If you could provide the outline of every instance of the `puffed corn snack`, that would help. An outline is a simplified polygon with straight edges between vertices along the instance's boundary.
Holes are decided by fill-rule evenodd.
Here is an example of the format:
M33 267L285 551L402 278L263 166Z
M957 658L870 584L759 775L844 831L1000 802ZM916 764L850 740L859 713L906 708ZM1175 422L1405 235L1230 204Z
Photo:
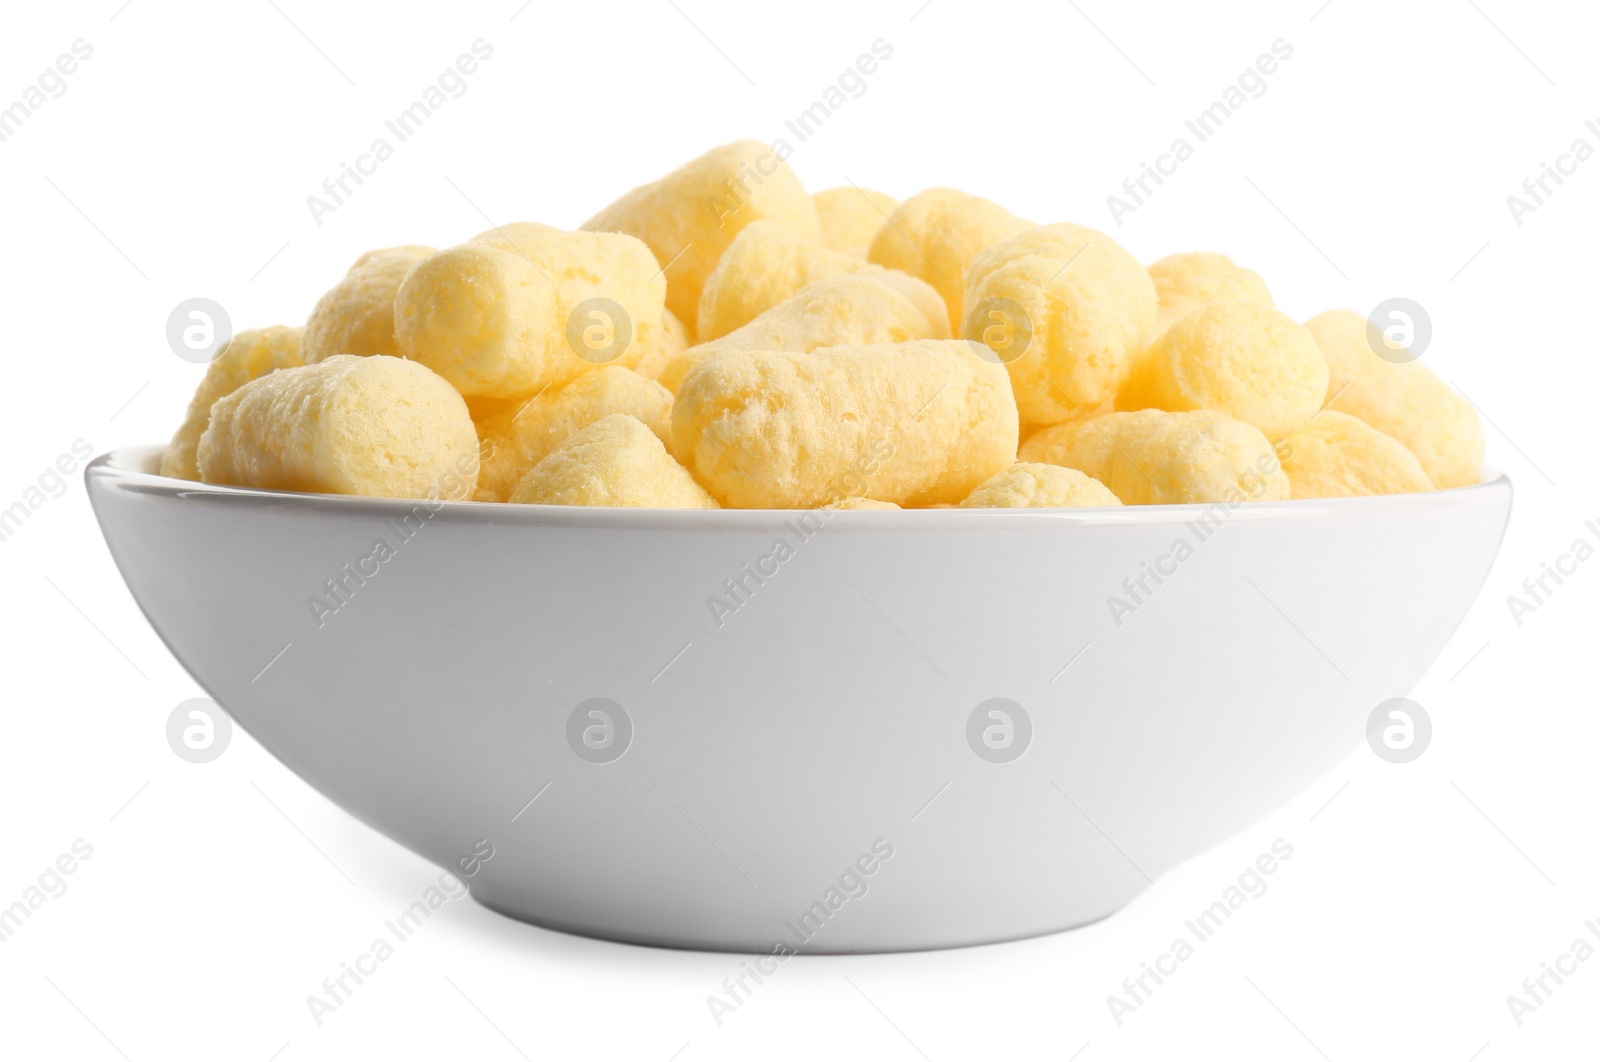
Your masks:
M312 307L304 325L243 330L219 347L159 464L163 476L257 489L517 504L663 508L809 508L856 512L922 508L1085 508L1158 504L1211 505L1422 492L1478 482L1485 440L1473 406L1405 351L1378 350L1362 316L1338 309L1299 323L1277 307L1262 276L1218 253L1182 252L1144 266L1105 233L1070 223L1035 224L980 196L935 186L903 200L852 184L809 194L783 156L756 140L722 145L614 201L573 232L533 222L509 222L442 249L407 243L363 253Z

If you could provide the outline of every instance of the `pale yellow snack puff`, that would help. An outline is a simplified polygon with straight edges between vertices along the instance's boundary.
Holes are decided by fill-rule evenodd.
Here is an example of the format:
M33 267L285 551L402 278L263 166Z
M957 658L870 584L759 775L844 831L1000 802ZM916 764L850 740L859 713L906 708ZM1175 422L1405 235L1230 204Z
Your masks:
M1072 416L1056 425L1041 427L1035 425L1023 427L1027 434L1023 436L1019 447L1019 451L1026 446L1028 441L1041 432L1051 427L1058 427L1062 424L1077 423L1104 416L1115 411L1115 405L1113 401L1108 401L1093 409L1088 409L1075 412Z
M303 328L274 326L242 331L233 336L218 355L208 364L205 374L190 403L183 422L175 433L162 457L160 475L191 480L200 479L196 458L198 443L209 422L213 403L249 382L279 369L301 366Z
M1328 390L1329 368L1318 345L1307 330L1274 308L1256 303L1218 302L1195 309L1161 336L1117 397L1117 407L1128 410L1152 408L1178 412L1207 408L1256 426L1271 439L1281 439L1307 422L1322 406Z
M814 281L795 295L766 310L750 322L714 340L693 346L669 362L658 378L663 385L674 392L691 369L711 355L732 350L751 350L808 352L825 346L847 346L939 338L923 310L895 288L870 275L843 275Z
M432 368L468 397L511 398L532 394L609 364L631 367L651 348L661 327L665 282L648 248L634 237L612 233L568 232L533 223L515 223L483 233L464 244L435 253L417 264L401 284L395 303L395 335L401 356Z
M652 380L659 379L663 369L675 358L692 345L686 328L670 310L663 308L661 326L652 345L644 354L634 369L638 374Z
M1138 412L1116 412L1102 417L1048 428L1029 439L1020 450L1020 460L1072 467L1102 482L1126 505L1204 503L1235 503L1288 499L1291 488L1273 447L1258 429L1220 413L1209 411L1171 412L1147 410Z
M693 368L679 387L673 413L674 452L723 505L741 508L811 508L851 495L910 506L962 500L981 481L1012 464L1017 442L1017 419L1005 369L960 340L924 340L906 343L824 348L808 353L736 351L714 355Z
M1351 414L1405 445L1416 457L1436 488L1445 489L1479 482L1484 449L1483 429L1472 406L1418 361L1395 363L1378 356L1367 342L1367 320L1350 310L1333 310L1312 318L1304 324L1322 349L1330 369L1328 408Z
M899 205L899 201L886 194L869 189L845 186L816 192L812 197L818 212L821 230L819 242L833 251L865 258L875 235L886 219Z
M1132 379L1140 376L1151 348L1171 326L1188 314L1209 304L1222 301L1252 302L1270 306L1274 304L1266 284L1258 274L1237 265L1224 255L1206 252L1186 252L1167 256L1152 264L1148 269L1156 290L1158 299L1156 321L1145 341L1145 351L1136 356Z
M655 182L637 187L581 225L586 231L627 233L645 242L668 277L667 306L692 331L696 326L701 288L731 241L751 222L766 219L811 240L821 235L816 207L796 175L768 145L752 139L716 147Z
M1147 268L1157 292L1157 318L1151 340L1193 311L1215 302L1250 302L1270 306L1275 305L1266 283L1257 273L1236 264L1225 255L1206 252L1188 252L1166 256Z
M891 502L862 497L847 497L820 507L824 510L843 511L892 510L899 511L902 507Z
M746 227L733 241L705 283L698 312L698 339L704 344L748 323L763 312L796 295L809 284L832 276L869 275L899 290L922 310L932 333L940 339L950 336L943 300L931 286L900 271L892 270L834 251L772 223L759 221Z
M252 381L215 403L197 452L202 482L256 488L402 498L470 498L477 479L478 441L465 401L446 381L420 364L397 358L336 355L314 365L286 369Z
M608 366L528 399L501 401L486 409L474 403L482 457L475 501L505 501L526 473L573 434L613 414L628 414L646 425L664 443L670 443L670 413L674 396L662 386L632 370L616 366Z
M395 297L403 280L415 265L437 250L416 244L369 251L358 258L339 282L319 299L306 323L302 349L304 363L311 364L337 354L398 356L399 352L395 339Z
M1078 470L1058 465L1032 462L1019 462L979 485L960 505L964 508L1038 508L1119 506L1123 503L1102 483Z
M1154 285L1144 268L1107 235L1073 224L1034 227L980 252L968 266L965 304L971 317L982 318L992 311L1009 321L1009 345L1000 351L1010 372L1021 418L1026 426L1043 426L1081 417L1114 397L1132 370L1134 360L1154 322L1156 302Z
M953 336L975 338L965 333L964 296L967 270L973 258L981 251L1034 226L991 201L948 188L930 188L903 202L877 231L867 255L869 261L907 273L932 285L945 302Z
M666 450L659 438L645 425L633 417L620 413L607 416L568 437L520 480L508 500L513 503L653 508L718 508L716 502Z
M1291 498L1323 498L1427 492L1434 488L1415 455L1396 440L1355 417L1332 410L1324 410L1300 430L1289 436L1283 449L1283 468L1291 482Z

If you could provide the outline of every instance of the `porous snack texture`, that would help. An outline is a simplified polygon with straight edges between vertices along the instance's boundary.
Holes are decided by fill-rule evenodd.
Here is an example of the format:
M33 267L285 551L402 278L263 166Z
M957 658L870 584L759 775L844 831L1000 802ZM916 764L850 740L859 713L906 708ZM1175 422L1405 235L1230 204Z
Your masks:
M876 233L899 204L898 200L881 192L853 186L845 186L814 193L813 200L818 212L820 227L819 242L832 250L865 258Z
M395 334L395 298L403 280L420 261L437 252L431 247L408 245L370 251L359 257L343 278L318 301L307 320L303 342L303 359L308 365L338 354L362 355L399 355Z
M632 367L653 346L660 326L666 284L647 246L630 236L611 233L566 232L534 223L515 223L490 230L461 245L429 255L414 267L399 287L394 306L396 340L401 356L431 368L467 397L511 398L532 394L608 364ZM585 356L592 342L594 357Z
M610 366L528 399L496 402L488 406L474 405L482 455L476 501L505 501L524 475L573 434L610 415L626 414L640 421L665 443L670 439L670 415L673 397L663 386L628 369Z
M703 284L732 240L749 224L763 219L812 241L821 236L816 206L796 175L769 146L751 139L716 147L658 180L634 189L580 226L586 231L627 233L645 242L668 278L667 307L688 327L695 327Z
M1145 340L1145 350L1136 356L1130 379L1138 379L1154 345L1170 327L1192 312L1216 302L1250 302L1270 306L1275 305L1264 281L1257 273L1238 265L1225 255L1206 252L1185 252L1164 257L1151 265L1148 270L1157 292L1157 308L1155 324Z
M646 351L634 369L641 375L653 380L659 379L666 366L675 358L692 345L686 328L671 311L664 308L662 312L661 328L652 346Z
M512 503L655 508L717 508L717 503L667 452L659 438L642 422L625 414L611 414L568 437L520 480L509 499Z
M824 348L808 353L737 351L714 355L691 371L678 390L673 412L674 452L724 506L743 508L797 508L824 505L849 495L912 506L963 500L978 483L1011 464L1017 447L1017 421L1006 372L998 362L981 356L962 340Z
M1126 505L1282 500L1290 497L1290 485L1271 442L1255 427L1213 411L1171 412L1148 410L1114 413L1090 420L1060 425L1037 433L1021 449L1020 460L1060 465L1080 471L1104 484Z
M1287 437L1282 466L1290 481L1292 498L1324 498L1426 492L1434 487L1417 458L1399 442L1355 417L1326 409L1300 430Z
M900 510L902 507L891 502L881 501L869 498L859 497L848 497L838 501L830 503L820 508L827 510L847 511Z
M337 355L313 365L280 370L246 384L212 405L210 422L197 447L200 479L206 483L269 489L402 498L470 498L477 479L478 441L465 401L445 380L422 365L396 358Z
M1394 362L1379 356L1367 339L1367 321L1350 310L1333 310L1311 318L1305 325L1323 352L1330 370L1327 407L1354 416L1404 444L1418 459L1434 486L1441 489L1475 483L1480 479L1484 448L1483 431L1473 406L1417 361Z
M1301 324L1277 308L1262 276L1213 251L1176 252L1144 266L1105 233L1063 221L1038 225L977 194L931 186L905 199L850 183L811 195L777 149L748 139L723 145L624 195L573 232L528 221L503 223L442 250L408 243L365 252L314 305L304 326L241 330L207 368L159 466L165 476L261 489L553 505L875 511L923 508L1065 509L1157 504L1224 505L1419 492L1470 485L1480 480L1485 440L1472 405L1356 313L1336 309Z
M1203 252L1189 252L1166 256L1152 264L1148 270L1157 292L1157 317L1153 339L1191 312L1216 302L1249 302L1269 306L1274 305L1265 281L1255 272L1237 265L1225 255Z
M1076 469L1045 463L1019 462L982 483L960 504L964 508L1037 508L1118 506L1123 503L1102 483Z
M870 275L843 275L815 281L746 324L714 340L693 346L668 363L659 377L662 384L674 392L692 367L711 355L732 350L757 350L807 352L826 346L859 345L940 338L924 312L897 289Z
M1009 314L1019 314L1031 337L1021 353L1004 352L1023 424L1042 427L1080 416L1113 398L1127 379L1155 317L1156 297L1153 283L1144 267L1105 234L1075 225L1059 224L1030 228L979 253L969 266L965 304L974 313L993 303Z
M301 350L303 329L275 326L262 329L249 329L235 334L207 367L205 374L192 399L183 422L177 430L163 455L159 474L194 481L200 478L196 457L199 441L209 422L213 404L245 384L280 369L298 367L303 363Z
M941 339L950 335L944 302L935 289L920 279L830 249L771 223L759 222L747 226L730 246L704 285L699 309L698 338L703 342L718 338L747 323L766 310L794 296L812 282L830 277L854 274L871 276L900 291L923 311L932 334Z
M1324 405L1330 370L1311 332L1274 308L1257 303L1223 302L1206 305L1184 317L1158 340L1116 400L1119 407L1130 410L1152 408L1178 412L1204 409L1222 412L1257 427L1271 439L1280 439L1304 424Z
M900 205L874 235L867 257L872 262L910 274L932 285L945 302L952 336L963 337L965 277L969 265L978 252L1034 226L993 202L949 188L934 188L918 193Z

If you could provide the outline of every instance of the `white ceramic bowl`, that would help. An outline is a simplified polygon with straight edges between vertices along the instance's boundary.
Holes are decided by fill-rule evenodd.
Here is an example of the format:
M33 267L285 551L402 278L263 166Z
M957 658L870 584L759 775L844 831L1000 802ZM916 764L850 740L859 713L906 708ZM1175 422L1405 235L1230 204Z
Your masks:
M1363 743L1365 719L1380 701L1408 693L1446 643L1485 579L1509 514L1507 479L1426 495L1252 504L1230 512L1187 506L1060 510L838 511L807 532L800 512L631 510L382 500L211 487L157 476L155 448L100 456L85 472L91 500L114 558L150 622L199 683L276 757L347 811L442 867L493 846L466 881L480 903L556 930L647 944L746 951L858 952L968 945L1067 929L1112 913L1165 871L1275 810ZM311 598L335 605L327 580L344 580L346 602L319 616ZM1114 619L1110 596L1138 606Z

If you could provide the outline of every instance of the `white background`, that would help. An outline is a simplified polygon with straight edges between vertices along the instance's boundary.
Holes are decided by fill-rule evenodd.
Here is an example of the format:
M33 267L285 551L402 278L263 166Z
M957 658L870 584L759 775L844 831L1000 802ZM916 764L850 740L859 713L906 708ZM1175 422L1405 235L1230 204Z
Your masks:
M318 295L366 248L416 242L444 246L511 219L574 226L620 192L738 136L771 139L880 36L894 54L790 161L813 190L852 181L903 196L939 183L985 195L1036 221L1074 221L1110 231L1143 261L1177 250L1221 250L1261 272L1293 316L1407 295L1431 311L1436 337L1424 359L1486 414L1490 456L1518 488L1509 537L1475 609L1413 697L1432 713L1437 735L1421 760L1394 767L1364 749L1278 814L1172 874L1109 921L1045 939L954 952L795 961L718 1028L704 1004L738 958L620 946L546 932L455 901L318 1028L304 1003L438 873L326 802L241 733L213 764L182 762L163 737L168 713L199 690L154 637L112 566L77 477L0 547L6 691L0 747L0 904L10 904L78 837L95 853L0 951L0 1057L100 1059L591 1058L981 1058L1564 1059L1597 1056L1600 961L1590 961L1518 1028L1504 1000L1600 918L1594 658L1600 563L1589 563L1518 627L1505 599L1600 517L1595 461L1598 158L1517 226L1505 200L1600 118L1599 23L1589 5L1457 0L1219 4L745 2L322 4L291 0L221 4L102 0L13 9L0 42L0 101L12 100L79 37L95 53L0 150L6 386L1 388L0 507L11 504L79 437L96 451L166 440L202 372L167 349L163 324L175 303L200 294L227 306L237 327L301 322ZM1104 1002L1279 836L1296 850L1256 899L1119 1028ZM304 202L479 36L494 58L344 206L316 226ZM1279 37L1295 50L1255 98L1119 228L1104 201Z

